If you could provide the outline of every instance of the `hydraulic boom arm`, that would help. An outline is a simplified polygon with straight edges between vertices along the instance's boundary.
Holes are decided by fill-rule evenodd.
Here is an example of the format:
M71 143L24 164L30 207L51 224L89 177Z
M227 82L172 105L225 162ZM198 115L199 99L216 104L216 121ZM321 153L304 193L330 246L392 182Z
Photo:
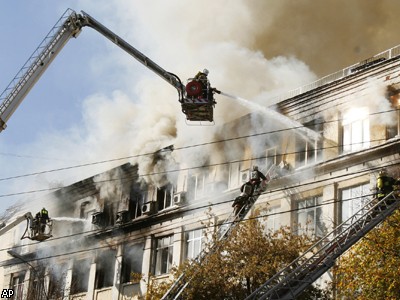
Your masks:
M187 119L191 121L213 121L213 109L215 102L213 98L213 94L218 91L210 87L208 80L206 84L200 85L197 80L192 79L190 83L196 81L198 89L188 94L185 86L177 76L165 70L128 43L85 12L79 14L72 10L68 9L48 34L4 91L0 96L0 132L6 128L6 123L31 89L65 45L72 37L77 37L83 27L87 26L92 28L117 45L140 62L145 66L157 74L178 90L179 100L182 106L182 110L186 115Z

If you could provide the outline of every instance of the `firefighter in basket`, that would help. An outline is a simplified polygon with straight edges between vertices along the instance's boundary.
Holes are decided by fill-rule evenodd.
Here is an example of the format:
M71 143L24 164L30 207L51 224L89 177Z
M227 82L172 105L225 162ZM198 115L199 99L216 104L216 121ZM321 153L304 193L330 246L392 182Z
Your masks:
M35 215L35 219L33 221L35 231L40 234L44 234L46 229L46 226L50 219L49 216L48 212L43 206L42 210Z
M186 91L188 96L190 97L199 98L207 100L209 102L214 104L213 93L217 93L220 94L221 92L215 88L211 88L208 78L209 71L206 69L202 70L204 71L199 71L195 76L192 81L189 82L186 87Z
M266 180L266 176L261 172L259 171L258 166L253 166L253 171L252 169L250 180L243 184L240 189L241 193L238 197L236 197L232 205L234 209L234 214L237 215L241 212L243 207L249 203L249 199L252 197L255 192L258 192L260 185L262 180Z

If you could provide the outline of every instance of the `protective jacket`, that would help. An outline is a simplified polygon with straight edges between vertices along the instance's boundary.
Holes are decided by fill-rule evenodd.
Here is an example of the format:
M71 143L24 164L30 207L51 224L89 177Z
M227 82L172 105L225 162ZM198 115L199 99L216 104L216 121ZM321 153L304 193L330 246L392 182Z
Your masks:
M383 198L387 195L393 191L395 183L396 182L395 179L389 176L385 175L380 175L377 179L377 189L378 193L377 195L378 199L382 199Z

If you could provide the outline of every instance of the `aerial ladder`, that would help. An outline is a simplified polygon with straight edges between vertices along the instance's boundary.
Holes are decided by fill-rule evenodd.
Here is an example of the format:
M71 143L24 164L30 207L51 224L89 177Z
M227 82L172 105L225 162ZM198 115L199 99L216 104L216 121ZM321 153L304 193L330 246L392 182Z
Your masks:
M82 11L80 15L73 10L68 9L61 17L3 92L0 96L0 132L6 128L6 123L32 88L66 44L73 37L77 38L83 27L91 27L132 56L177 89L182 110L188 121L201 121L213 122L213 109L216 103L213 97L214 93L221 93L216 89L211 87L206 75L202 80L195 78L189 78L186 86L182 83L178 76L165 70L153 61L103 25L88 14Z
M52 229L53 223L50 218L45 218L41 217L39 212L34 218L30 212L28 212L18 217L14 220L8 224L1 222L0 225L0 236L24 221L26 221L26 227L24 232L20 240L27 238L32 240L41 242L48 239L52 236Z
M276 170L276 166L272 165L265 174L266 178L265 180L261 181L260 186L247 198L245 203L238 210L234 210L224 221L219 227L217 231L216 236L217 241L221 241L227 238L232 231L236 224L243 220L247 214L251 209L261 194L266 190L268 183L274 176ZM189 283L191 279L183 272L175 281L169 289L160 300L175 300L182 299L182 293ZM204 250L196 257L195 261L199 263L204 261L207 257L207 256L217 250L216 242L210 249ZM245 197L248 192L245 188L239 197Z
M373 199L351 217L332 230L332 231L319 240L299 257L268 280L244 300L261 299L296 299L308 287L334 265L336 259L346 252L349 248L375 227L396 211L400 205L399 195L395 191L389 194L381 200Z

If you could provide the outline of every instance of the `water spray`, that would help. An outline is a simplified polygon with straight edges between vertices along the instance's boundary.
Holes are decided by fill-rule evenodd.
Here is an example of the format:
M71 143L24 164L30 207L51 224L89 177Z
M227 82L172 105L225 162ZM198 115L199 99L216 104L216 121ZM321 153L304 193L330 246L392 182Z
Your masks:
M309 140L317 140L321 139L321 135L318 133L306 127L302 124L290 118L271 109L237 96L225 93L226 92L220 92L220 94L235 100L252 111L260 112L284 125L286 125L294 130L298 130L303 137Z

